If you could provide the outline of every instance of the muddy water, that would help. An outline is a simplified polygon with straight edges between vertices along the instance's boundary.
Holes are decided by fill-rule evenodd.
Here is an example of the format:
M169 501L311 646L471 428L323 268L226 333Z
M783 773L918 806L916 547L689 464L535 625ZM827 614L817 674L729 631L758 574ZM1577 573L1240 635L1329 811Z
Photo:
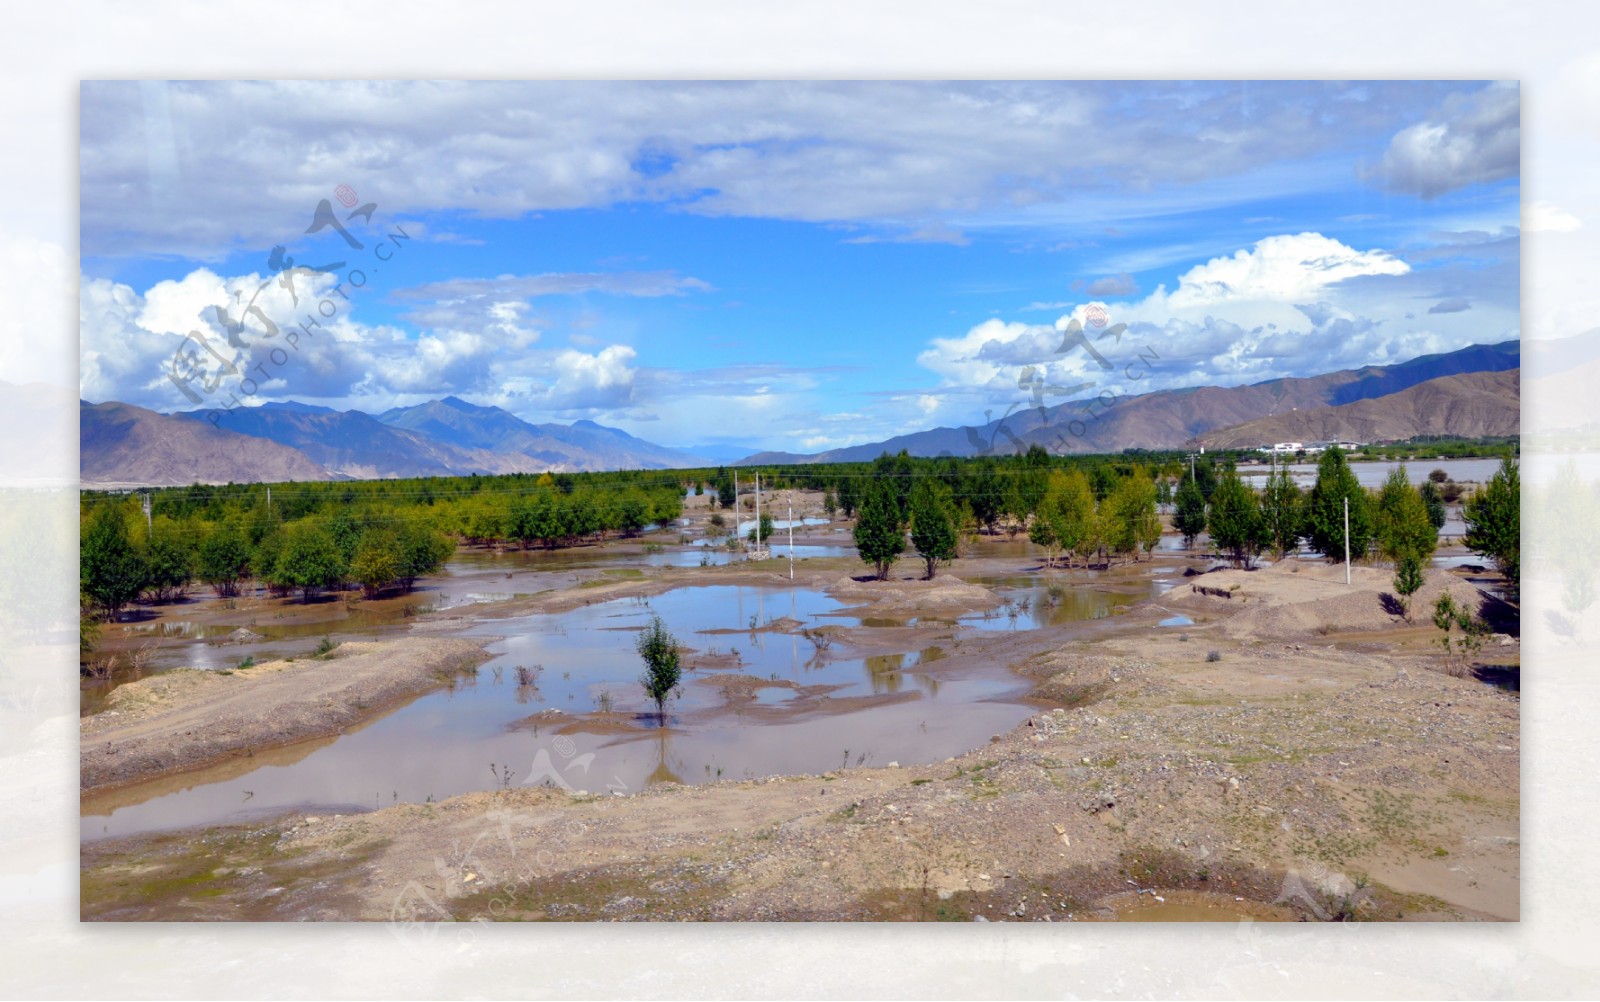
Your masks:
M1026 687L1003 667L944 671L939 647L865 658L819 655L808 640L761 629L779 616L817 625L855 625L831 597L814 590L711 586L682 588L648 599L621 599L561 613L483 623L467 634L500 638L488 647L495 657L454 689L433 693L303 756L286 756L240 776L213 770L158 787L142 802L138 789L82 803L81 833L86 839L251 819L297 809L320 814L363 811L399 802L425 802L500 785L550 784L597 792L638 790L662 780L685 783L821 771L845 766L926 763L967 751L1019 722L1031 711L1018 700ZM638 682L640 662L633 648L636 635L657 614L689 649L681 698L669 704L666 728L659 726ZM734 672L749 676L742 686L705 678ZM532 684L518 684L520 666Z

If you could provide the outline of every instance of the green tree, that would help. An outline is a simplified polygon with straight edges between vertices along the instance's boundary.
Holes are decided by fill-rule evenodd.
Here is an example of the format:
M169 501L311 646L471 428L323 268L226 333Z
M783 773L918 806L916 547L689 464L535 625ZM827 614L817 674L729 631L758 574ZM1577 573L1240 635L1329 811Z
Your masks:
M1463 507L1462 517L1467 526L1464 543L1468 548L1491 559L1510 584L1512 595L1516 596L1520 589L1520 474L1518 461L1508 457L1502 460L1500 467L1487 484L1470 498Z
M398 536L394 531L386 529L365 531L357 545L350 567L351 576L362 587L363 593L368 599L377 597L381 590L396 582L400 575L402 560Z
M890 567L904 550L905 539L893 485L875 478L864 489L854 536L860 558L865 562L874 565L877 578L884 581L887 577Z
M648 523L649 509L643 496L637 491L631 490L623 494L618 506L619 527L625 536L634 536Z
M280 526L262 536L252 552L251 565L259 579L265 583L269 594L279 597L286 595L293 587L281 578L278 572L280 558L286 536L286 530Z
M725 469L720 470L716 481L717 497L719 506L724 509L732 509L736 503L735 486L732 476Z
M1417 488L1426 508L1430 522L1436 531L1442 530L1447 520L1447 513L1445 503L1438 486L1433 480L1429 479L1420 484Z
M746 534L747 540L760 545L766 542L772 536L774 529L774 520L770 514L764 512L760 515L757 525L752 527Z
M183 528L165 517L155 520L151 538L142 549L145 568L145 589L150 600L159 603L170 602L179 598L193 579L196 560L195 550Z
M664 707L666 700L680 691L681 673L679 647L677 640L667 629L659 616L653 616L651 622L636 640L636 649L645 665L640 681L647 695L657 706L658 720L664 725Z
M1214 545L1227 554L1236 567L1248 567L1269 541L1268 531L1255 494L1234 472L1226 472L1218 479L1212 495L1207 526Z
M198 570L200 579L213 588L219 597L230 598L238 595L240 583L248 576L250 569L250 549L242 533L232 524L223 524L211 532L200 545Z
M831 520L838 512L839 508L837 498L832 487L829 486L825 488L823 500L823 511Z
M1054 565L1056 551L1061 544L1057 528L1056 519L1052 517L1059 505L1056 489L1052 486L1047 492L1029 527L1028 539L1035 545L1044 548L1047 552L1045 567L1050 567ZM1052 475L1052 480L1066 476L1058 471Z
M1199 534L1205 530L1207 522L1205 497L1194 477L1184 476L1175 495L1173 521L1174 528L1183 535L1185 548L1192 548Z
M404 523L398 533L397 543L399 558L396 577L404 593L412 591L417 579L437 572L454 551L456 544L443 534L430 526L418 522Z
M1436 549L1438 540L1437 531L1429 517L1427 506L1420 492L1410 484L1405 465L1401 464L1390 473L1379 493L1374 521L1376 537L1380 550L1386 558L1397 564L1407 555L1416 557L1419 564L1428 560Z
M1117 479L1110 491L1102 501L1103 523L1107 544L1113 553L1137 559L1139 548L1152 549L1160 537L1160 524L1156 506L1156 493L1154 484L1137 466L1131 474Z
M352 496L326 520L326 528L342 560L347 566L353 558L362 534L360 522L347 505L354 500ZM496 535L500 538L507 538L510 520L509 512L505 512L501 524L501 529Z
M107 619L114 618L122 608L136 599L146 584L146 569L143 557L130 538L124 506L114 501L96 505L81 533L80 548L80 588Z
M858 509L861 498L861 490L859 478L853 475L845 475L841 480L837 489L837 494L841 511L846 518L853 517Z
M991 533L1005 509L1005 489L993 459L985 458L974 468L964 482L964 489L976 520Z
M1261 500L1261 509L1268 541L1277 559L1281 559L1298 545L1303 517L1301 492L1287 470L1279 470L1270 476Z
M914 486L911 499L911 543L926 564L926 580L934 579L938 562L956 558L958 537L954 506L950 490L941 482L928 478L921 478Z
M1416 553L1407 551L1397 560L1393 583L1400 601L1403 615L1409 623L1412 618L1412 597L1425 583L1422 560Z
M876 483L889 487L895 506L896 516L900 525L904 526L910 519L910 498L914 480L915 466L907 451L903 449L893 457L884 452L873 462L872 471Z
M1327 449L1319 459L1317 480L1306 498L1304 531L1313 549L1331 560L1343 559L1345 552L1345 499L1349 504L1349 550L1352 560L1364 556L1373 537L1372 517L1368 496L1349 467L1341 450L1335 446Z
M276 580L287 587L300 590L304 601L308 601L317 591L341 584L347 572L347 566L330 532L320 525L302 520L286 526L282 549L278 556L275 572Z

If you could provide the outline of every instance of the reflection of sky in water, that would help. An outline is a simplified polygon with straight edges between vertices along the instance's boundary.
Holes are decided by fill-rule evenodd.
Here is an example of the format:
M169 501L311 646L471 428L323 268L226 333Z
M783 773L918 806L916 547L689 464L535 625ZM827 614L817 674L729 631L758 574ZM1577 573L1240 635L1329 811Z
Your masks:
M1018 679L1001 670L929 678L914 669L944 655L938 648L863 658L819 658L811 643L798 635L752 632L750 626L785 616L816 625L850 624L850 617L824 616L841 606L821 591L714 586L678 589L652 598L608 601L561 614L530 616L481 624L473 633L507 638L490 646L495 658L452 690L435 692L331 742L262 755L264 766L242 776L187 788L81 821L85 837L217 823L296 809L319 813L348 812L496 788L489 767L511 765L514 785L527 779L541 749L571 786L603 792L609 783L630 790L667 777L684 782L824 770L863 758L866 764L929 762L968 750L1022 720L1028 708L1002 700L1022 689ZM638 681L641 665L632 645L639 631L657 613L691 652L685 662L692 667L705 655L738 653L740 670L756 679L808 686L837 686L827 701L770 685L756 690L754 700L734 700L736 711L707 716L702 712L724 704L717 686L694 680L726 669L686 671L682 698L668 705L674 727L659 732ZM621 733L556 735L562 723L595 709L604 692L624 722ZM873 696L887 703L823 713L830 701ZM548 709L562 711L538 727L508 727ZM530 669L533 685L518 685L517 666Z

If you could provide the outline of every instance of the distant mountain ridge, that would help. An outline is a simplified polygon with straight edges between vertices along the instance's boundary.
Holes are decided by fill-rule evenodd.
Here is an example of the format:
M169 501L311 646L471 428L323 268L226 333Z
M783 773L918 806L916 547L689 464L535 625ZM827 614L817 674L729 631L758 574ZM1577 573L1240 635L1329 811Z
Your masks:
M1024 408L980 426L935 429L893 437L884 441L812 454L764 452L740 460L738 465L870 461L882 453L903 450L918 456L973 456L989 451L1005 453L1037 443L1054 452L1117 452L1131 448L1180 448L1210 432L1293 411L1343 405L1391 396L1435 378L1475 372L1498 372L1519 369L1521 343L1514 340L1491 345L1471 345L1453 352L1423 356L1389 366L1370 366L1307 377L1287 377L1234 387L1211 386L1159 391L1120 398L1113 406L1094 410L1092 419L1084 419L1084 401L1071 401L1043 409Z
M680 450L660 446L586 419L568 425L552 423L532 425L497 407L474 405L453 396L410 407L392 409L377 416L377 420L387 425L420 433L436 441L504 456L522 456L532 461L528 469L567 471L628 468L666 468L710 465L705 458Z
M711 461L685 451L666 448L585 419L571 424L530 424L499 408L476 405L453 397L373 415L296 402L273 403L229 410L206 409L166 415L120 403L80 404L80 480L87 483L135 485L178 485L196 482L244 482L266 480L378 479L397 477L678 468L711 465Z
M80 401L80 483L90 486L143 486L184 485L197 482L212 483L332 479L329 472L300 451L273 441L211 426L210 422L188 420L117 402L94 404Z
M1195 443L1214 448L1249 448L1285 441L1373 441L1406 439L1422 435L1452 435L1470 438L1516 436L1520 429L1520 369L1495 372L1471 372L1434 378L1387 396L1363 399L1347 404L1289 412L1206 433Z

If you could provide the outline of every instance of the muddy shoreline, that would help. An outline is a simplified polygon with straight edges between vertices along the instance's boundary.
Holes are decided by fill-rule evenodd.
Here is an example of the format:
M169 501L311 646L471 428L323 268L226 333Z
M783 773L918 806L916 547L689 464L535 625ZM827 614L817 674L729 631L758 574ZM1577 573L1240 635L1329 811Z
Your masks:
M489 657L480 644L460 639L419 637L376 643L346 642L324 656L272 662L225 671L178 670L125 684L110 693L104 711L80 719L80 788L84 796L192 771L306 741L327 738L388 713L402 702L449 684L452 677Z

